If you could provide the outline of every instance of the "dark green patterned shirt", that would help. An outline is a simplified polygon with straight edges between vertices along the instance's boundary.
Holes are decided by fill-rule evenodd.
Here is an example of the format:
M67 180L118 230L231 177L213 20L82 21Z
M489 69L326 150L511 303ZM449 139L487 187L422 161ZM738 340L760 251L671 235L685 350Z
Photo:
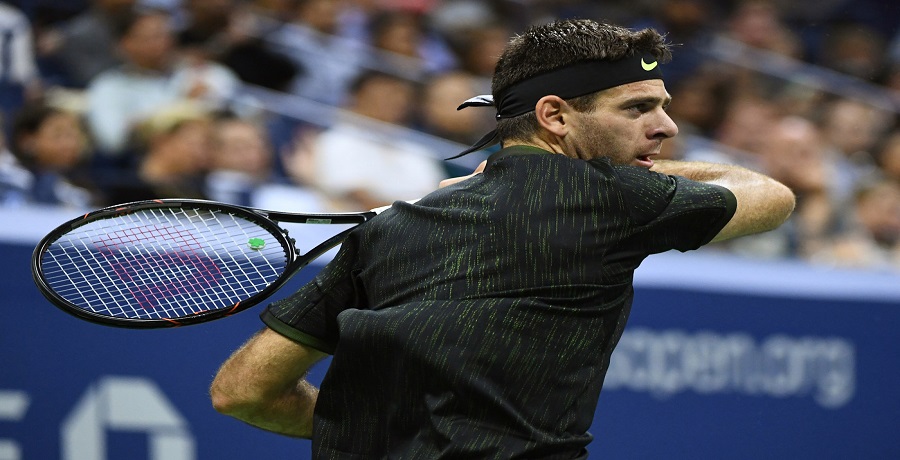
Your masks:
M435 459L584 458L590 427L610 357L625 325L633 298L633 272L647 255L674 249L688 251L709 242L735 213L735 196L727 189L629 166L612 166L608 160L577 160L531 147L512 147L493 154L483 174L434 192L414 204L399 203L353 231L333 261L293 296L271 305L262 315L266 325L290 338L334 355L323 382L315 412L313 448L315 458L398 458Z

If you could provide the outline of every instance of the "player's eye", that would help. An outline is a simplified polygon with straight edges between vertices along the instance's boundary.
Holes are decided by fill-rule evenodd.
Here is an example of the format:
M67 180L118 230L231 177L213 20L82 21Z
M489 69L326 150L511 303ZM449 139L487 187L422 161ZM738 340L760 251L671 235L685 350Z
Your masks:
M647 103L638 103L627 107L627 110L637 113L645 113L651 111L654 105Z

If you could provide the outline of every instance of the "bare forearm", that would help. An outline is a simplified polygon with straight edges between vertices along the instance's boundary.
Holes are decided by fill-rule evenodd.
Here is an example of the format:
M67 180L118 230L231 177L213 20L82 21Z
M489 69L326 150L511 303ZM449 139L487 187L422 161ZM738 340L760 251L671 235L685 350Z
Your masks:
M221 411L226 414L261 429L292 437L312 438L313 422L313 412L319 390L305 380L301 380L291 389L287 390L275 397L266 398L263 403L251 404L244 406L237 406L228 411Z
M763 174L735 165L699 162L663 161L655 161L653 170L664 174L681 176L691 180L723 186L733 192L737 200L737 211L732 219L714 239L716 241L772 230L780 225L788 218L794 207L795 199L792 191L779 182Z
M654 165L650 170L669 175L681 176L688 179L700 182L709 182L723 179L731 175L746 175L747 173L756 174L745 168L733 165L693 161L661 160L654 160Z
M231 356L220 368L210 388L213 405L218 411L263 429L290 436L309 438L312 434L313 412L319 391L303 378L308 369L325 354L293 342L268 329L253 338Z

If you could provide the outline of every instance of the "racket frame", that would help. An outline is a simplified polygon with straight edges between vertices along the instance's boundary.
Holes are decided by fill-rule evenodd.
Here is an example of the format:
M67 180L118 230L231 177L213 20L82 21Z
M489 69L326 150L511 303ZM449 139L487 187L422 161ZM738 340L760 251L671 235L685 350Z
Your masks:
M55 306L66 312L86 321L111 326L138 329L175 327L206 322L232 315L256 305L277 291L301 269L342 242L356 226L344 229L302 254L298 250L294 240L278 222L308 224L360 224L376 216L376 211L337 213L294 213L265 210L206 200L188 199L159 199L125 203L96 210L65 222L47 234L37 245L32 256L32 276L41 294ZM45 279L42 260L49 247L69 232L90 223L144 210L179 207L189 209L199 209L232 214L259 225L275 238L286 251L287 259L283 273L259 292L229 307L203 311L176 318L141 319L105 315L83 308L68 301L54 290Z

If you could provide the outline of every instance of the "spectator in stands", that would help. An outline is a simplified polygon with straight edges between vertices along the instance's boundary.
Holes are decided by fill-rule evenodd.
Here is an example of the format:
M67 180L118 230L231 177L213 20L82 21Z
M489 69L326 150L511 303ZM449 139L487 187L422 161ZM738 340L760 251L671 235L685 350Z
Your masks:
M122 172L104 182L110 204L132 201L162 198L183 198L206 199L204 185L210 157L211 131L210 115L203 106L195 103L185 102L154 113L151 117L142 121L136 128L137 149L139 162L135 169Z
M369 42L373 49L369 61L365 63L367 67L398 74L410 79L421 80L429 74L448 70L457 67L456 59L443 39L425 27L422 16L411 11L396 9L383 11L371 18L369 27L370 33Z
M513 35L513 31L503 21L493 21L482 27L462 29L459 36L451 38L460 60L461 69L469 72L478 78L478 94L491 94L490 82L497 60Z
M88 105L87 114L89 125L102 153L111 156L120 156L125 153L133 128L153 111L179 100L180 96L169 82L174 50L174 43L168 15L161 11L138 12L132 10L120 23L115 32L117 47L125 62L122 66L104 71L92 80L87 89Z
M21 165L27 169L31 176L29 186L24 201L37 204L70 206L84 209L96 205L102 201L99 190L93 185L86 167L91 152L84 127L79 115L48 105L42 101L36 101L25 105L17 114L13 123L12 151L16 154Z
M766 140L762 155L762 168L764 172L788 186L796 196L796 208L783 230L773 232L772 237L782 236L785 247L779 255L807 259L822 248L834 234L836 219L836 208L830 188L835 166L826 155L822 134L816 125L810 121L799 117L786 117L774 125Z
M9 207L13 207L27 205L30 192L34 182L33 174L26 168L21 163L16 156L9 148L4 134L0 131L0 206Z
M887 177L896 181L900 182L900 129L895 129L884 138L877 150L876 160L882 173Z
M298 147L287 159L287 168L298 182L310 184L335 201L334 208L348 210L365 210L389 204L394 201L416 199L434 190L437 184L446 176L440 162L426 146L405 139L389 126L407 124L415 98L415 88L412 83L392 75L374 71L367 71L360 75L351 86L351 96L347 105L348 113L333 126L320 133L299 140Z
M751 47L769 51L797 59L803 59L803 51L801 43L785 23L776 4L773 0L740 0L736 5L726 21L725 36Z
M427 14L429 25L438 33L452 43L453 39L459 36L461 32L470 28L479 28L497 19L496 10L497 2L487 2L472 0L437 1Z
M113 163L128 164L129 139L135 126L157 111L186 99L202 102L217 107L227 99L237 80L235 76L222 66L196 57L179 60L168 13L157 10L134 10L119 26L117 43L125 62L123 66L105 71L92 80L87 90L88 104L88 120L100 152L111 157L126 160Z
M179 41L186 39L192 43L203 43L209 46L211 52L222 50L228 46L227 36L232 20L232 16L238 7L238 0L182 0L181 5L181 13L184 18L182 26L178 30Z
M42 90L40 76L38 72L32 38L32 29L27 17L19 10L5 3L0 3L0 38L2 45L0 49L0 115L4 114L8 116L16 112L26 101L35 100L40 96ZM10 135L9 118L5 118L6 122L0 126L2 134Z
M327 210L326 204L315 190L277 177L273 167L276 159L274 149L260 120L241 118L228 113L216 118L213 123L212 147L210 151L210 170L206 176L205 189L206 196L213 200L267 209L304 211L309 212L323 212Z
M894 101L895 107L900 107L900 61L889 63L886 65L885 70L881 78L881 83L889 93L890 98Z
M273 50L291 59L298 69L298 74L291 86L290 92L316 101L332 105L340 105L344 103L348 84L359 71L360 64L365 57L364 52L360 43L337 35L338 17L341 12L341 4L332 0L297 0L290 23L273 32L268 38Z
M295 0L247 0L244 5L250 8L255 16L267 19L274 22L289 22L292 16Z
M814 255L814 262L847 267L890 269L900 270L900 185L897 181L880 178L875 178L861 183L854 195L854 205L847 217L846 229L834 240L832 245L823 249Z
M727 91L729 84L716 72L711 69L696 69L690 77L683 80L678 84L673 86L670 91L674 101L669 107L668 112L671 118L678 124L680 136L699 135L707 137L713 137L722 119L728 102Z
M236 74L226 67L214 61L204 43L186 41L180 44L175 66L170 83L181 97L202 102L211 110L223 110L228 108L231 98L238 90L240 81Z
M419 107L420 111L416 128L436 136L463 144L471 145L483 135L484 126L489 126L495 122L492 115L487 111L457 110L457 106L477 93L477 84L476 79L472 74L462 71L452 71L434 75L427 79L424 84L421 101Z
M296 66L286 57L269 50L261 39L267 32L268 23L264 24L251 5L235 0L187 0L182 3L184 22L178 31L178 43L183 48L188 47L203 54L205 59L221 63L235 73L243 82L281 91L288 91L290 82L297 74Z
M714 147L701 145L696 148L689 148L683 155L684 159L691 160L738 164L756 170L760 169L760 155L764 152L766 139L773 127L777 123L781 116L776 105L769 101L761 98L747 96L730 100L726 105L722 119L713 132L713 139L722 145Z
M136 0L91 0L90 5L85 11L41 34L38 42L41 55L51 58L61 66L68 84L74 87L83 88L101 72L116 67L122 63L120 55L116 52L117 44L116 30L120 27L119 23L127 18L135 4Z
M252 121L243 119L233 115L225 115L214 120L212 126L212 139L209 162L209 171L206 177L205 192L210 199L246 206L253 206L253 194L262 185L272 180L274 155L266 133L262 127Z
M865 80L873 81L883 72L885 64L885 38L872 28L860 23L841 23L835 25L825 34L821 51L820 64L845 74Z
M871 177L877 170L873 151L879 138L886 132L890 119L886 114L864 103L844 98L836 98L826 105L823 110L821 125L828 153L836 166L831 180L834 184L835 199L839 206L852 206L854 192L865 178Z
M713 61L708 63L721 78L728 83L731 98L736 101L755 99L770 103L778 102L774 95L785 83L782 79L766 71L761 61L781 63L785 62L785 58L796 60L804 59L803 45L786 23L776 2L772 0L738 0L724 22L724 26L714 38L714 42L721 44L718 54L728 56L724 62Z

